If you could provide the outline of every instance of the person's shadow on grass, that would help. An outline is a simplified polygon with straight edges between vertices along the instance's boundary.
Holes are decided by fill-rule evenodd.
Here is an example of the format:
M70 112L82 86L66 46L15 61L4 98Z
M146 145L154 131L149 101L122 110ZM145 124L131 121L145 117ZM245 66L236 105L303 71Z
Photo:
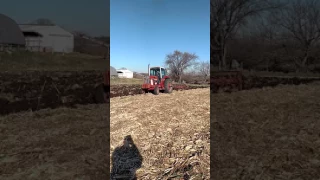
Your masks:
M140 153L138 149L134 143L131 136L129 135L124 138L123 145L119 147L116 148L112 154L111 160L112 160L111 180L135 180L137 179L136 174L136 172L142 165L143 158Z

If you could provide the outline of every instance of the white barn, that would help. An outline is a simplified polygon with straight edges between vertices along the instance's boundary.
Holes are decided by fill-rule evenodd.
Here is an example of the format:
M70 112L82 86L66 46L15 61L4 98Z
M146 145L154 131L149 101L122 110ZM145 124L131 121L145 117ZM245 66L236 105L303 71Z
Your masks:
M20 24L19 26L25 37L26 43L26 48L31 51L50 52L61 52L68 53L73 52L74 48L74 35L71 33L56 25L38 25L24 24Z
M125 69L118 69L117 71L119 79L120 78L133 78L133 72L129 70Z

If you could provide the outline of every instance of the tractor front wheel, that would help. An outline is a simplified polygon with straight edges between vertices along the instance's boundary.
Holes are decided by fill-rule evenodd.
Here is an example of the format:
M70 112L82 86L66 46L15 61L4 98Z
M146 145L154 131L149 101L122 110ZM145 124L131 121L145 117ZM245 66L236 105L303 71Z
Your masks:
M158 95L160 91L159 92L159 87L156 85L154 88L153 94L156 95Z
M167 93L171 93L173 90L172 82L171 79L166 79L164 83L164 88L165 88L164 92Z

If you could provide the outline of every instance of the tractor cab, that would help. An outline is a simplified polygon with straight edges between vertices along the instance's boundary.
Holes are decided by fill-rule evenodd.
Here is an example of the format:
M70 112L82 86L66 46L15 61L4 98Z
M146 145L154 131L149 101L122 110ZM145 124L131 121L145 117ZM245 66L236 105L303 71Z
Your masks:
M157 76L159 79L159 83L163 77L167 75L167 72L165 68L161 67L153 67L149 68L149 76Z

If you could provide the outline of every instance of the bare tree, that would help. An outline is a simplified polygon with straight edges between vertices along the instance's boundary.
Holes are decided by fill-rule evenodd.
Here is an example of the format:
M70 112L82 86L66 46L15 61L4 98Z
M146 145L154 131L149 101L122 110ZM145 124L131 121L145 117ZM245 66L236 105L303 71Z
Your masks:
M255 16L264 11L270 10L279 7L273 1L269 0L211 0L211 37L213 38L211 41L211 49L214 49L213 53L219 52L218 53L219 68L225 69L227 67L226 56L226 46L228 42L234 33L236 33L239 28L240 27L245 24L248 18Z
M207 78L210 76L210 62L200 62L199 65L199 72L203 77L206 83Z
M181 52L177 50L172 53L167 55L166 58L165 64L168 66L171 73L174 77L172 78L177 78L181 84L181 82L182 76L185 70L189 67L193 66L196 62L195 62L198 57L197 55L193 53L193 54L186 52Z
M302 71L308 71L307 63L310 56L310 52L312 48L316 46L320 39L320 2L317 0L295 0L290 2L287 7L283 8L281 16L277 17L277 21L279 22L279 26L283 27L288 33L290 37L298 43L303 53L302 57L294 57L295 65L296 63L297 70Z
M278 47L282 47L282 44L281 31L274 18L273 18L276 13L276 11L272 11L274 12L268 14L263 18L261 18L257 24L257 31L255 35L256 36L258 37L258 41L262 44L263 52L260 52L262 63L266 65L265 70L269 71L271 66L273 68L278 64L279 58L279 51L280 51L284 49Z

